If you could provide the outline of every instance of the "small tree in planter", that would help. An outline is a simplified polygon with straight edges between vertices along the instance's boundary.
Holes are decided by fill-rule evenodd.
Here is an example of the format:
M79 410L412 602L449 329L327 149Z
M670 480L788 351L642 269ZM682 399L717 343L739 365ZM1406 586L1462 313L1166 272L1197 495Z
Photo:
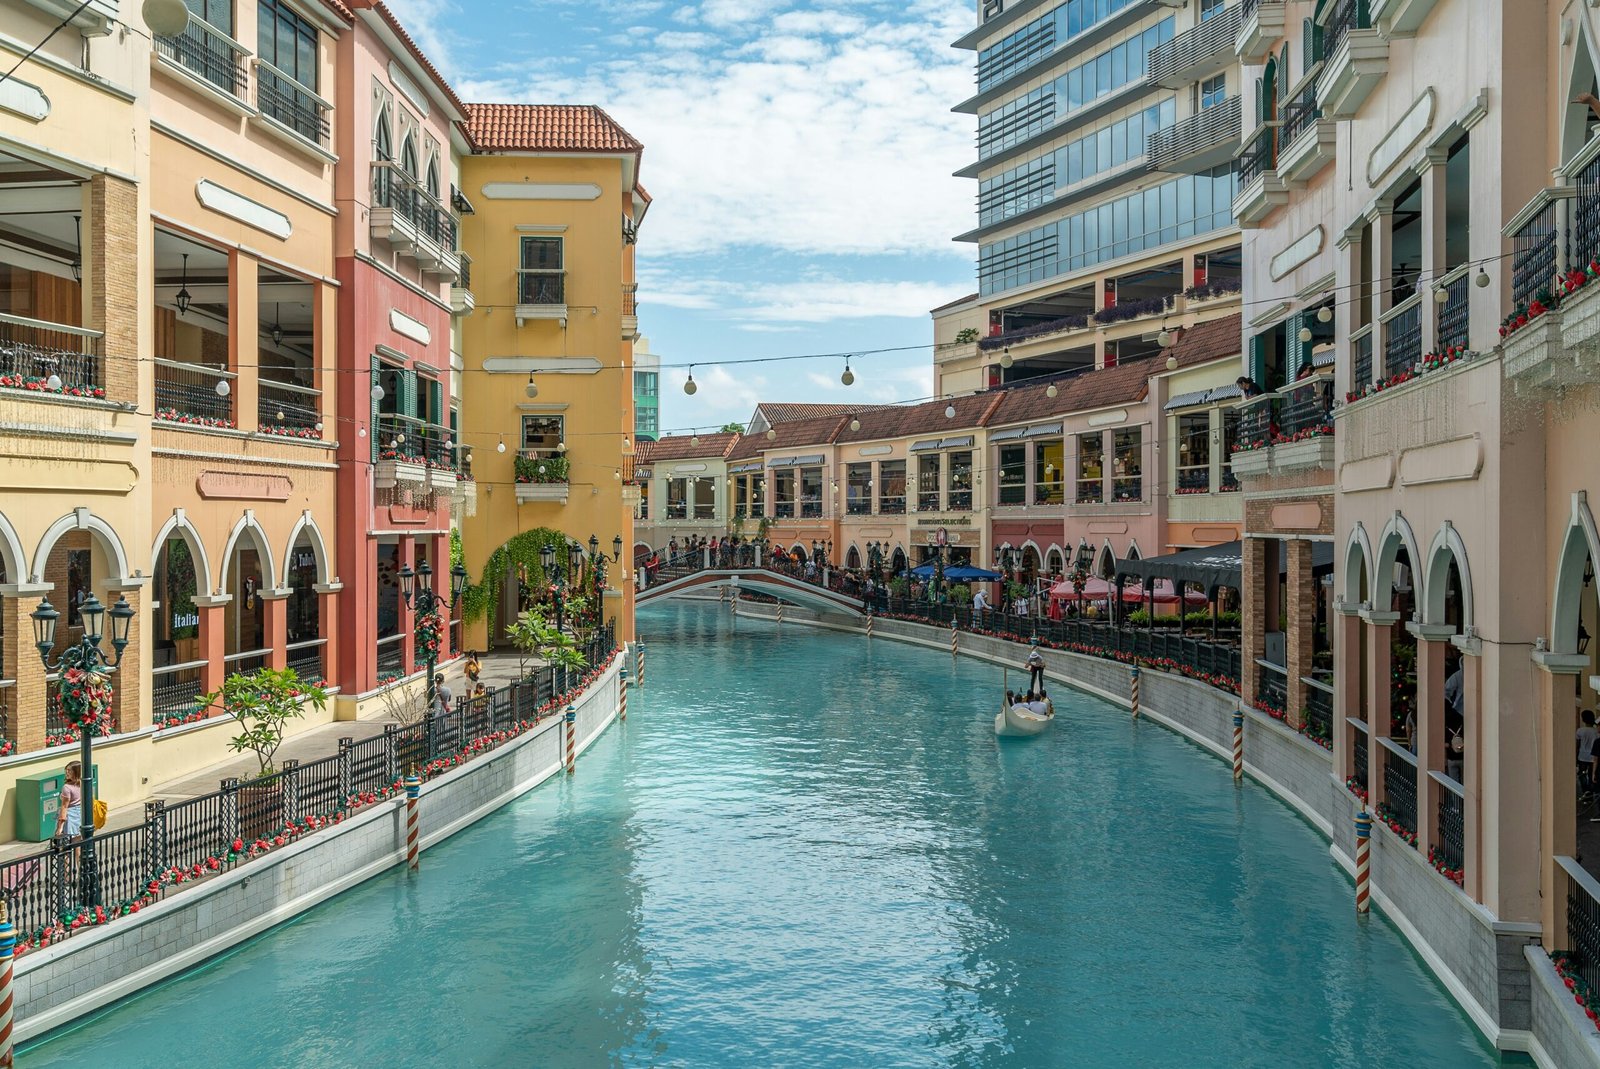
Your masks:
M516 622L507 628L507 636L519 652L519 674L524 677L529 675L527 661L529 657L539 657L552 667L564 667L570 670L580 670L587 665L582 653L574 644L572 638L549 622L537 607L520 614Z
M327 693L323 685L302 680L294 669L275 669L264 667L251 674L228 676L220 689L204 696L201 701L205 707L217 705L238 722L243 730L230 741L230 748L237 753L252 752L258 760L258 777L265 777L274 773L273 758L282 742L288 723L304 716L304 704L309 703L319 711L326 707Z

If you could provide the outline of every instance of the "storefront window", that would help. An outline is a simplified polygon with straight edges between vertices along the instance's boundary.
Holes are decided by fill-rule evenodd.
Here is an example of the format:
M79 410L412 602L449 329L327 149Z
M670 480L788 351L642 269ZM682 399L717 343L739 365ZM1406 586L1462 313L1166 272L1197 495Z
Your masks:
M954 511L969 511L972 506L972 451L961 451L949 453L950 480L948 509Z
M1062 440L1037 441L1034 446L1034 499L1036 504L1058 505L1064 502L1064 445Z
M1024 444L1013 444L1000 447L998 457L999 498L998 503L1003 506L1010 505L1022 505L1026 503L1026 468L1027 450Z
M846 484L846 513L852 515L870 514L872 510L872 465L868 463L848 464Z
M1180 495L1210 492L1210 412L1183 413L1177 417L1178 443L1176 489Z
M1114 432L1114 464L1114 501L1142 501L1142 428L1130 428Z
M1104 440L1102 433L1077 434L1078 460L1076 501L1081 504L1102 502L1104 498L1103 476Z
M940 484L941 480L941 456L935 453L919 456L917 465L918 475L918 496L917 511L922 512L939 511L941 506Z
M904 514L906 507L906 462L902 460L882 461L879 466L879 511L885 514Z
M820 517L822 513L823 468L819 467L804 467L800 471L801 513L802 517Z
M796 515L795 482L795 471L791 469L779 469L774 472L774 517L779 518L792 518Z

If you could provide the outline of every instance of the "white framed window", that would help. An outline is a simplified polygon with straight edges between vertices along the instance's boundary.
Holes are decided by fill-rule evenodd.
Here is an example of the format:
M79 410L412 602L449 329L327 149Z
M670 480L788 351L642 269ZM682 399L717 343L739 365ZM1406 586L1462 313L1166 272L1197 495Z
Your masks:
M562 237L525 236L521 240L518 280L518 303L525 305L565 305L564 284L564 250Z

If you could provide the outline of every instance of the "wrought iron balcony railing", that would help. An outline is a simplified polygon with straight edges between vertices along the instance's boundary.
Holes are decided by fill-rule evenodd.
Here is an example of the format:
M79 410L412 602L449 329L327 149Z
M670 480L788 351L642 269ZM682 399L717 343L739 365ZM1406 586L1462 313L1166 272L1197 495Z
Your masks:
M0 312L0 388L19 389L34 392L105 398L104 364L101 351L103 335L100 331Z
M1277 159L1278 131L1276 125L1268 124L1260 127L1246 140L1236 160L1238 184L1241 189L1265 173L1275 168Z
M255 62L256 86L256 105L259 111L308 140L324 148L329 146L332 104L278 68L258 58Z
M206 22L191 11L185 31L178 36L154 38L156 49L159 54L231 96L243 101L248 81L245 62L248 50L229 35Z

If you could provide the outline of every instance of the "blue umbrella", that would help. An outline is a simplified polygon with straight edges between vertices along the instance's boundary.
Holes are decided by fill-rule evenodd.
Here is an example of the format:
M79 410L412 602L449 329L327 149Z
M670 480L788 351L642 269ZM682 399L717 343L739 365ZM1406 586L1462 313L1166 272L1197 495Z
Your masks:
M947 580L956 581L997 581L1004 578L1001 574L967 565L953 565L945 568L944 575ZM936 574L933 564L925 564L908 571L910 575L920 578L932 578Z

